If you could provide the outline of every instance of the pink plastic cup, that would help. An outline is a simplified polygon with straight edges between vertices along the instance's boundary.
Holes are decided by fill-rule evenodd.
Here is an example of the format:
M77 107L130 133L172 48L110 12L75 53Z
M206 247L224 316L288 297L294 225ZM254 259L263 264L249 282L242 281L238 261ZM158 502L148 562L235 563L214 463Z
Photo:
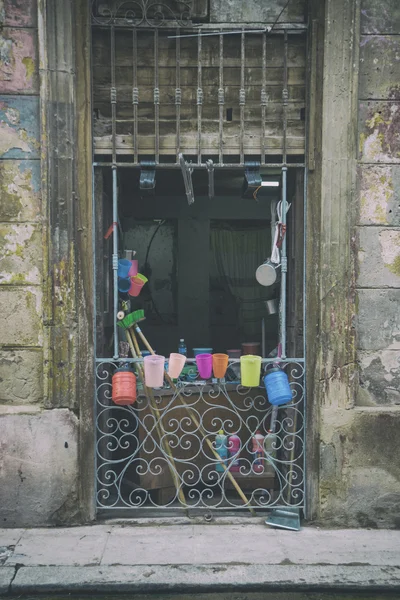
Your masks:
M145 276L139 274L131 278L131 285L129 291L129 295L135 297L139 296L140 293L142 288L148 280Z
M150 355L144 357L144 368L145 382L146 386L153 388L159 388L163 387L164 379L164 375L165 357L158 355Z
M176 353L171 353L169 357L168 370L168 374L171 378L176 379L179 377L185 365L186 360L186 356Z
M212 354L198 354L196 357L196 362L200 377L203 379L207 379L211 378L213 361L212 360Z
M131 266L129 270L128 275L129 277L133 277L137 275L138 273L138 260L133 260L129 262L131 262Z

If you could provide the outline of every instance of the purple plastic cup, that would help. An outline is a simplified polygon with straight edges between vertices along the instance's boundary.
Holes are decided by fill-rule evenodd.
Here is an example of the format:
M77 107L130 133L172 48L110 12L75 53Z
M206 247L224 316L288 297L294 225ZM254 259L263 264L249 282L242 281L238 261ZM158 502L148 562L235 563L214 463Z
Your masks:
M212 354L205 353L207 354L198 354L196 357L196 362L199 374L202 379L207 379L211 378L212 374Z

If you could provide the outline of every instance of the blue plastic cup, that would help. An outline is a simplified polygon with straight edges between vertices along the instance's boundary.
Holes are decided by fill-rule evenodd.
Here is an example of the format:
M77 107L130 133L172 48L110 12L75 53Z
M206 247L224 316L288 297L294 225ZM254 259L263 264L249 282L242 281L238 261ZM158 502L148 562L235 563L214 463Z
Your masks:
M127 293L129 290L131 286L131 281L129 277L127 278L123 278L119 277L118 280L118 290L122 293Z
M122 279L125 279L129 277L129 272L132 266L132 261L131 261L127 259L119 259L118 262L118 277Z

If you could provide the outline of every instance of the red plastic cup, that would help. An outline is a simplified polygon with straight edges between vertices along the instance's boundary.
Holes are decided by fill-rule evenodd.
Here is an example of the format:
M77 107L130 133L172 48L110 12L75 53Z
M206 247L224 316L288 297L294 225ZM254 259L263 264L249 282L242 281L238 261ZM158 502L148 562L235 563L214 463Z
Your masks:
M135 297L139 296L140 293L142 288L148 280L145 276L139 274L131 278L131 286L129 290L129 295Z

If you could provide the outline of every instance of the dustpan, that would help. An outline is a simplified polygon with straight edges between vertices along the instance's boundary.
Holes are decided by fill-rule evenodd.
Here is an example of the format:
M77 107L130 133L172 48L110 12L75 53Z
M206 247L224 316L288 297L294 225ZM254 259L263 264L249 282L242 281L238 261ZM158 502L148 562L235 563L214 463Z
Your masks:
M301 527L300 526L300 511L298 508L287 506L289 507L274 508L269 516L265 522L268 526L269 525L273 527L281 528L289 530L299 531Z

